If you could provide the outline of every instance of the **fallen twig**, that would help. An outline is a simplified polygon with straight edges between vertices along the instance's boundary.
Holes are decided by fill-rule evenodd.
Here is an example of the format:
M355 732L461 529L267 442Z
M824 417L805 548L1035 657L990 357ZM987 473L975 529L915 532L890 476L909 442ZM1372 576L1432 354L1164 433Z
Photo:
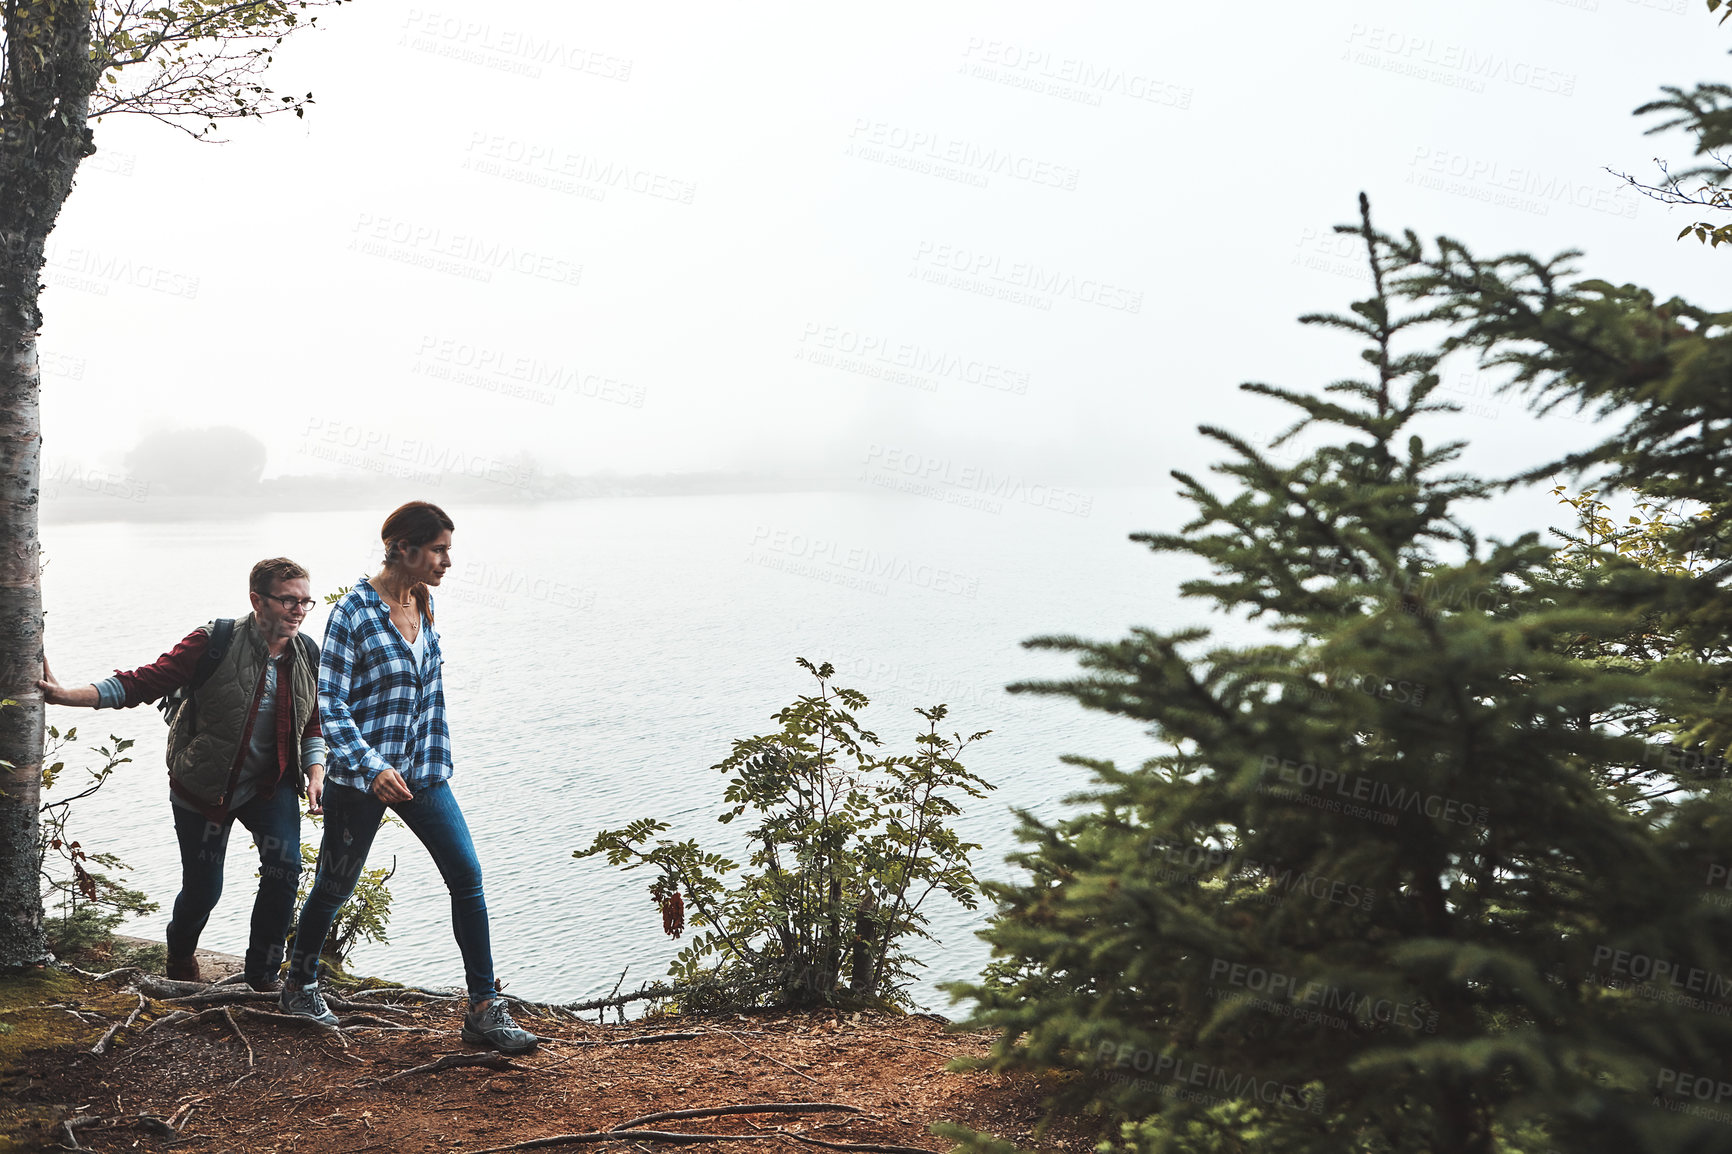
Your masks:
M622 1131L646 1123L667 1120L745 1114L843 1112L857 1114L866 1113L860 1108L842 1104L823 1102L787 1102L781 1103L740 1104L730 1106L666 1111L645 1115L617 1124L612 1131Z
M553 1068L575 1060L581 1055L573 1054L556 1060L524 1068L529 1072L546 1075Z
M253 1067L255 1063L255 1057L253 1049L247 1037L236 1022L230 1008L225 1005L222 1009L222 1015L232 1030L246 1047L249 1067Z
M111 1025L102 1037L92 1048L90 1052L96 1055L102 1055L106 1052L111 1041L119 1031L133 1024L147 1007L147 999L142 993L138 995L138 1005L124 1021Z
M108 1022L107 1017L94 1011L85 1011L76 1009L64 1003L54 1003L43 1006L50 1009L58 1008L72 1016L82 1025L88 1025L92 1023L88 1020L93 1018L100 1022Z
M715 1028L717 1032L729 1037L749 1053L772 1062L809 1081L818 1084L817 1079L774 1057L756 1050L742 1042L737 1036L726 1030Z
M509 1056L496 1053L478 1054L448 1054L432 1062L397 1072L382 1078L364 1079L356 1085L382 1085L417 1074L434 1072L459 1067L484 1066L496 1069L519 1069L510 1063Z
M123 975L142 972L137 966L127 966L100 973L95 973L85 970L66 962L56 962L56 966L85 979L96 982L107 982Z
M624 1025L624 1005L617 1002L619 988L630 968L628 964L622 971L609 996L608 1001L615 1003L621 1024ZM598 1025L605 1025L605 1007L598 1009Z
M197 1096L185 1100L168 1119L168 1125L177 1130L183 1127L190 1112L204 1104L205 1096Z
M931 1047L897 1038L890 1035L876 1032L856 1031L862 1036L869 1037L882 1042L887 1042L921 1050L947 1059L957 1057L952 1053L948 1053Z
M642 987L638 992L575 1003L559 1005L554 1008L566 1011L575 1012L618 1005L622 1006L634 1001L659 999L676 995L678 991L673 987L662 985L651 987Z

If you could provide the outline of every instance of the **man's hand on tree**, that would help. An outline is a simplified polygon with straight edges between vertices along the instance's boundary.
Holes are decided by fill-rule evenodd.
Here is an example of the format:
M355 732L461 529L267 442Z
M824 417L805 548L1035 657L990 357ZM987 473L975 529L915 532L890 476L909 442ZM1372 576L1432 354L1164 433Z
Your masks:
M43 664L43 676L38 685L42 692L45 704L96 708L100 702L100 697L94 684L70 689L61 685L54 677L44 655Z

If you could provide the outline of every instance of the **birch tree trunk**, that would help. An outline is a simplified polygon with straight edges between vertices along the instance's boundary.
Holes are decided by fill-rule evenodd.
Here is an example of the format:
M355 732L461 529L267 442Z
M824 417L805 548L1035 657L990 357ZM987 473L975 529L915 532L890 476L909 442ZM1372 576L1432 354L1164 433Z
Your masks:
M43 745L43 702L37 685L43 654L38 520L41 446L37 336L42 320L38 303L46 240L69 194L78 164L95 149L87 122L90 97L99 77L90 57L90 0L4 0L6 59L0 93L0 698L14 702L0 709L0 764L0 806L0 969L46 960L37 860L39 791Z

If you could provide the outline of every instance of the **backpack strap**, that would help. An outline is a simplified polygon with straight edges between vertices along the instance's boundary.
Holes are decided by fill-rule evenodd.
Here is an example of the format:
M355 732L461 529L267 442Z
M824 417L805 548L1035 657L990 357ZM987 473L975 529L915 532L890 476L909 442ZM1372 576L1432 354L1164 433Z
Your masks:
M190 700L195 692L208 681L224 658L231 642L235 623L234 619L215 619L210 624L210 640L197 661L190 684L174 688L155 703L167 724L173 725L182 705Z
M198 662L192 679L188 687L188 694L195 692L211 677L225 656L232 638L235 623L235 619L217 619L212 622L211 639Z
M320 649L318 643L305 633L297 631L296 637L303 655L315 671L315 677L320 659Z

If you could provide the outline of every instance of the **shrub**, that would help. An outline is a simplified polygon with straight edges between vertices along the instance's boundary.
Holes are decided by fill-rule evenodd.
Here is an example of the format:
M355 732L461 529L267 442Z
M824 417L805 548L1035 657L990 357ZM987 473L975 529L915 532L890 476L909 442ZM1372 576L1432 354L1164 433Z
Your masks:
M89 779L82 791L53 801L44 801L39 808L37 869L42 881L43 927L50 949L59 957L73 956L107 946L115 928L129 915L153 912L159 906L143 892L127 887L105 872L130 868L113 853L91 853L68 830L72 805L98 792L117 768L132 761L124 753L134 742L111 736L111 746L93 747L103 764L86 771ZM50 726L40 788L45 798L59 783L66 763L54 757L77 738L76 727L63 732Z
M855 715L870 703L863 693L830 686L833 667L797 661L818 680L818 689L775 714L778 732L735 741L729 757L712 767L729 776L720 823L752 815L750 871L725 884L739 864L688 841L658 839L669 824L649 817L600 834L574 858L605 854L610 864L655 871L649 890L670 936L681 937L687 912L698 931L670 967L683 1011L760 1006L866 1005L908 1006L906 987L918 962L903 945L908 938L932 939L921 906L937 890L970 909L977 905L976 884L967 855L980 846L962 841L945 822L959 812L951 794L981 798L992 787L962 766L959 755L988 732L946 737L937 729L948 713L943 704L915 711L927 722L910 755L878 756L879 738L859 725Z

